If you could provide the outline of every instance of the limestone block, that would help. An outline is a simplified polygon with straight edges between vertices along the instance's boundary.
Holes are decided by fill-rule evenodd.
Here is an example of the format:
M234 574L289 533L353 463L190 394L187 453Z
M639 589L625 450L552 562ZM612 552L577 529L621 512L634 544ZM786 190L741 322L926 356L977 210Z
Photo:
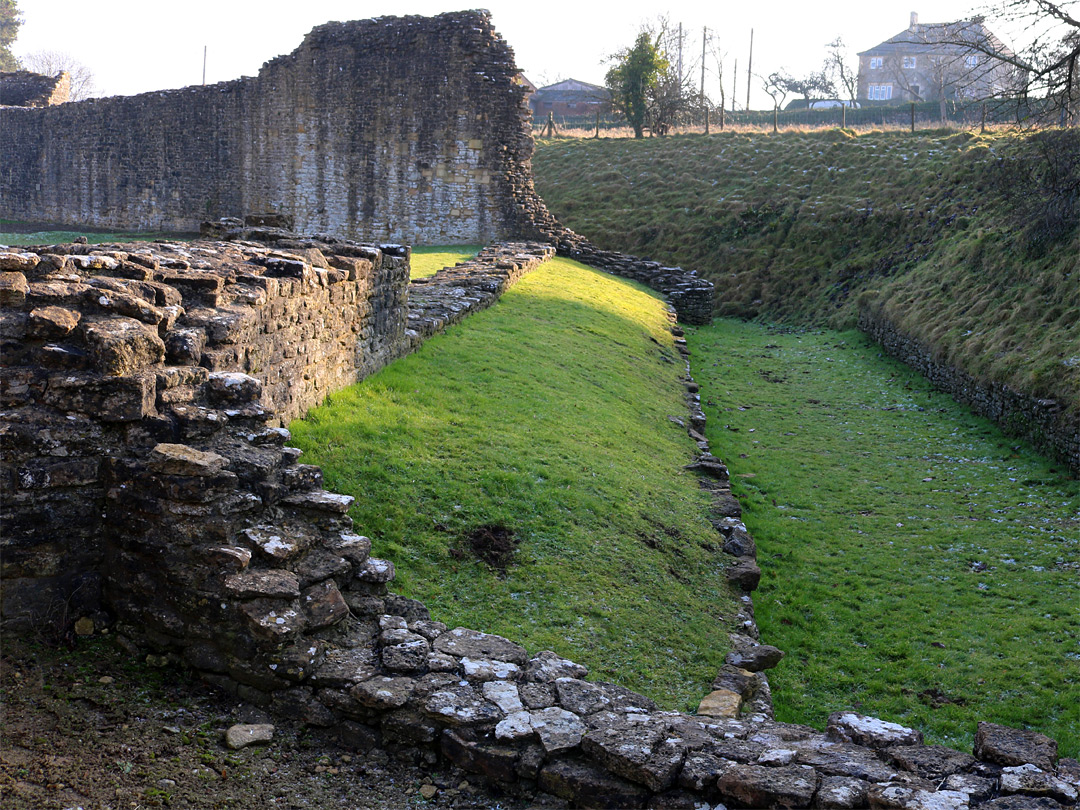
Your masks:
M724 770L717 781L717 788L724 798L749 808L782 807L807 808L817 788L818 776L812 768L799 765L776 767L736 764Z
M575 760L555 760L545 764L538 774L538 783L542 790L583 807L598 808L640 808L644 806L649 794L646 788L621 779L592 764Z
M1054 774L1046 772L1031 763L1022 765L1005 767L1000 778L1001 793L1006 794L1020 794L1036 797L1048 797L1066 804L1076 804L1078 796L1077 788Z
M335 624L349 615L349 608L334 581L329 580L314 585L302 593L301 602L306 620L306 624L309 629L314 630Z
M719 689L711 692L702 699L697 710L698 715L721 718L738 718L743 699L741 694L727 689Z
M299 582L295 574L289 571L274 569L267 570L251 570L227 576L224 581L225 588L233 596L240 598L255 598L259 597L280 598L294 598L300 596Z
M229 728L226 733L226 745L233 750L238 750L254 744L264 744L272 741L275 728L270 724L238 724Z
M541 744L547 753L551 754L576 748L581 742L587 727L576 714L557 707L551 707L530 712L530 724L538 736Z
M54 340L64 338L75 329L82 317L81 312L57 306L48 306L34 309L29 314L26 326L27 337L44 340Z
M424 702L423 709L430 716L450 725L464 726L498 722L504 716L497 706L484 698L478 691L470 685L454 687L432 693Z
M587 668L570 660L562 658L550 651L542 651L529 660L524 672L525 680L535 682L551 683L560 678L565 677L583 679L589 674Z
M359 683L350 690L349 694L361 704L372 708L383 709L399 708L405 704L413 694L416 682L413 678L401 676L392 677L378 676Z
M826 733L831 739L866 746L870 748L884 748L900 745L922 745L922 733L893 723L851 712L835 712L828 717Z
M6 271L0 272L0 305L16 307L24 305L30 290L26 277L21 271Z
M982 760L1008 766L1033 764L1045 771L1051 771L1057 758L1057 742L1038 732L1020 730L992 723L978 722L974 748L974 755Z
M189 446L180 444L160 443L153 448L147 462L150 469L161 474L187 476L213 477L229 466L229 460L216 453L198 450Z
M138 320L126 317L95 317L84 318L81 324L82 335L95 366L105 374L113 376L129 376L134 372L163 361L165 354L165 345L157 333Z

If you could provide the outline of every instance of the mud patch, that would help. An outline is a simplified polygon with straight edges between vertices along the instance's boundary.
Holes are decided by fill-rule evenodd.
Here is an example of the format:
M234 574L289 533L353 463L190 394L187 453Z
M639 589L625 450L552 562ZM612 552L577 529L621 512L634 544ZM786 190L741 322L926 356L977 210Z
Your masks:
M459 543L449 551L454 559L462 559L471 556L504 574L513 562L519 541L513 530L500 524L486 524L476 528L460 539Z

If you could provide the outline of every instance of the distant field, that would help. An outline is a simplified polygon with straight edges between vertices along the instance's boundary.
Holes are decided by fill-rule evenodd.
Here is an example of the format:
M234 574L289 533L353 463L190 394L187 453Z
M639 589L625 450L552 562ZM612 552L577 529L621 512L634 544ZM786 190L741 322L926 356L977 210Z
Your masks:
M428 246L416 247L412 248L411 269L411 278L420 278L432 276L441 269L463 262L476 256L482 246L478 245L460 245L458 246Z
M533 161L537 187L556 217L599 245L693 268L717 284L717 314L799 325L854 326L860 303L880 305L899 326L978 378L1057 400L1066 410L1080 413L1080 229L1064 227L1061 238L1045 238L1040 229L1057 216L1075 215L1080 203L1064 194L1057 209L1016 219L1016 211L1004 204L1003 169L1040 166L1041 136L995 133L982 136L944 131L854 133L835 130L768 134L730 133L662 138L540 141ZM1080 151L1080 133L1068 132L1059 157L1063 167ZM1037 184L1025 196L1030 200L1049 198L1050 191Z
M109 232L97 230L82 230L56 229L46 224L32 223L25 223L9 220L0 220L0 245L14 246L58 244L71 242L80 237L85 237L88 243L100 243L134 241L147 241L162 238L178 241L182 241L197 238L198 234L188 233L138 232L134 231Z
M1080 739L1080 482L937 392L909 368L878 356L876 347L858 332L790 332L726 320L690 332L693 373L701 385L712 450L727 461L746 524L757 542L764 579L753 600L764 639L789 653L770 677L778 719L820 726L831 711L851 709L924 730L931 741L970 751L978 719L1035 729L1057 738L1063 756L1078 756Z

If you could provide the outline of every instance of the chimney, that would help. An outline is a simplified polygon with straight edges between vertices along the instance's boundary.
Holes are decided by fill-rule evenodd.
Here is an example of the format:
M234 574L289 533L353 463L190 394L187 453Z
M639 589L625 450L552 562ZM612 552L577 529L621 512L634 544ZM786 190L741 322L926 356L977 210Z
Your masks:
M918 23L918 13L914 11L910 13L910 30L914 31Z

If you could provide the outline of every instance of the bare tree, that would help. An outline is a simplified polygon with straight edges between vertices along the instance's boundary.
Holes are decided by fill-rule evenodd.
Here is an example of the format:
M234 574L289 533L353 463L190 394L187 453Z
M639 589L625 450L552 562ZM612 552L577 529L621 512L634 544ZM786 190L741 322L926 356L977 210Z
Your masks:
M775 71L766 77L761 77L763 90L772 98L774 104L773 127L775 133L778 129L778 112L787 96L790 84L794 80L784 68L779 71Z
M93 73L88 67L68 53L49 50L41 50L29 54L18 61L22 69L49 76L55 76L62 72L68 72L70 79L70 100L77 101L93 97L96 92Z
M778 80L783 82L785 91L805 97L808 108L812 96L817 95L823 97L835 96L836 88L824 69L810 73L802 77L780 76Z
M837 90L842 89L853 106L856 102L858 87L858 72L857 67L853 68L848 62L847 47L840 36L828 44L823 71Z

